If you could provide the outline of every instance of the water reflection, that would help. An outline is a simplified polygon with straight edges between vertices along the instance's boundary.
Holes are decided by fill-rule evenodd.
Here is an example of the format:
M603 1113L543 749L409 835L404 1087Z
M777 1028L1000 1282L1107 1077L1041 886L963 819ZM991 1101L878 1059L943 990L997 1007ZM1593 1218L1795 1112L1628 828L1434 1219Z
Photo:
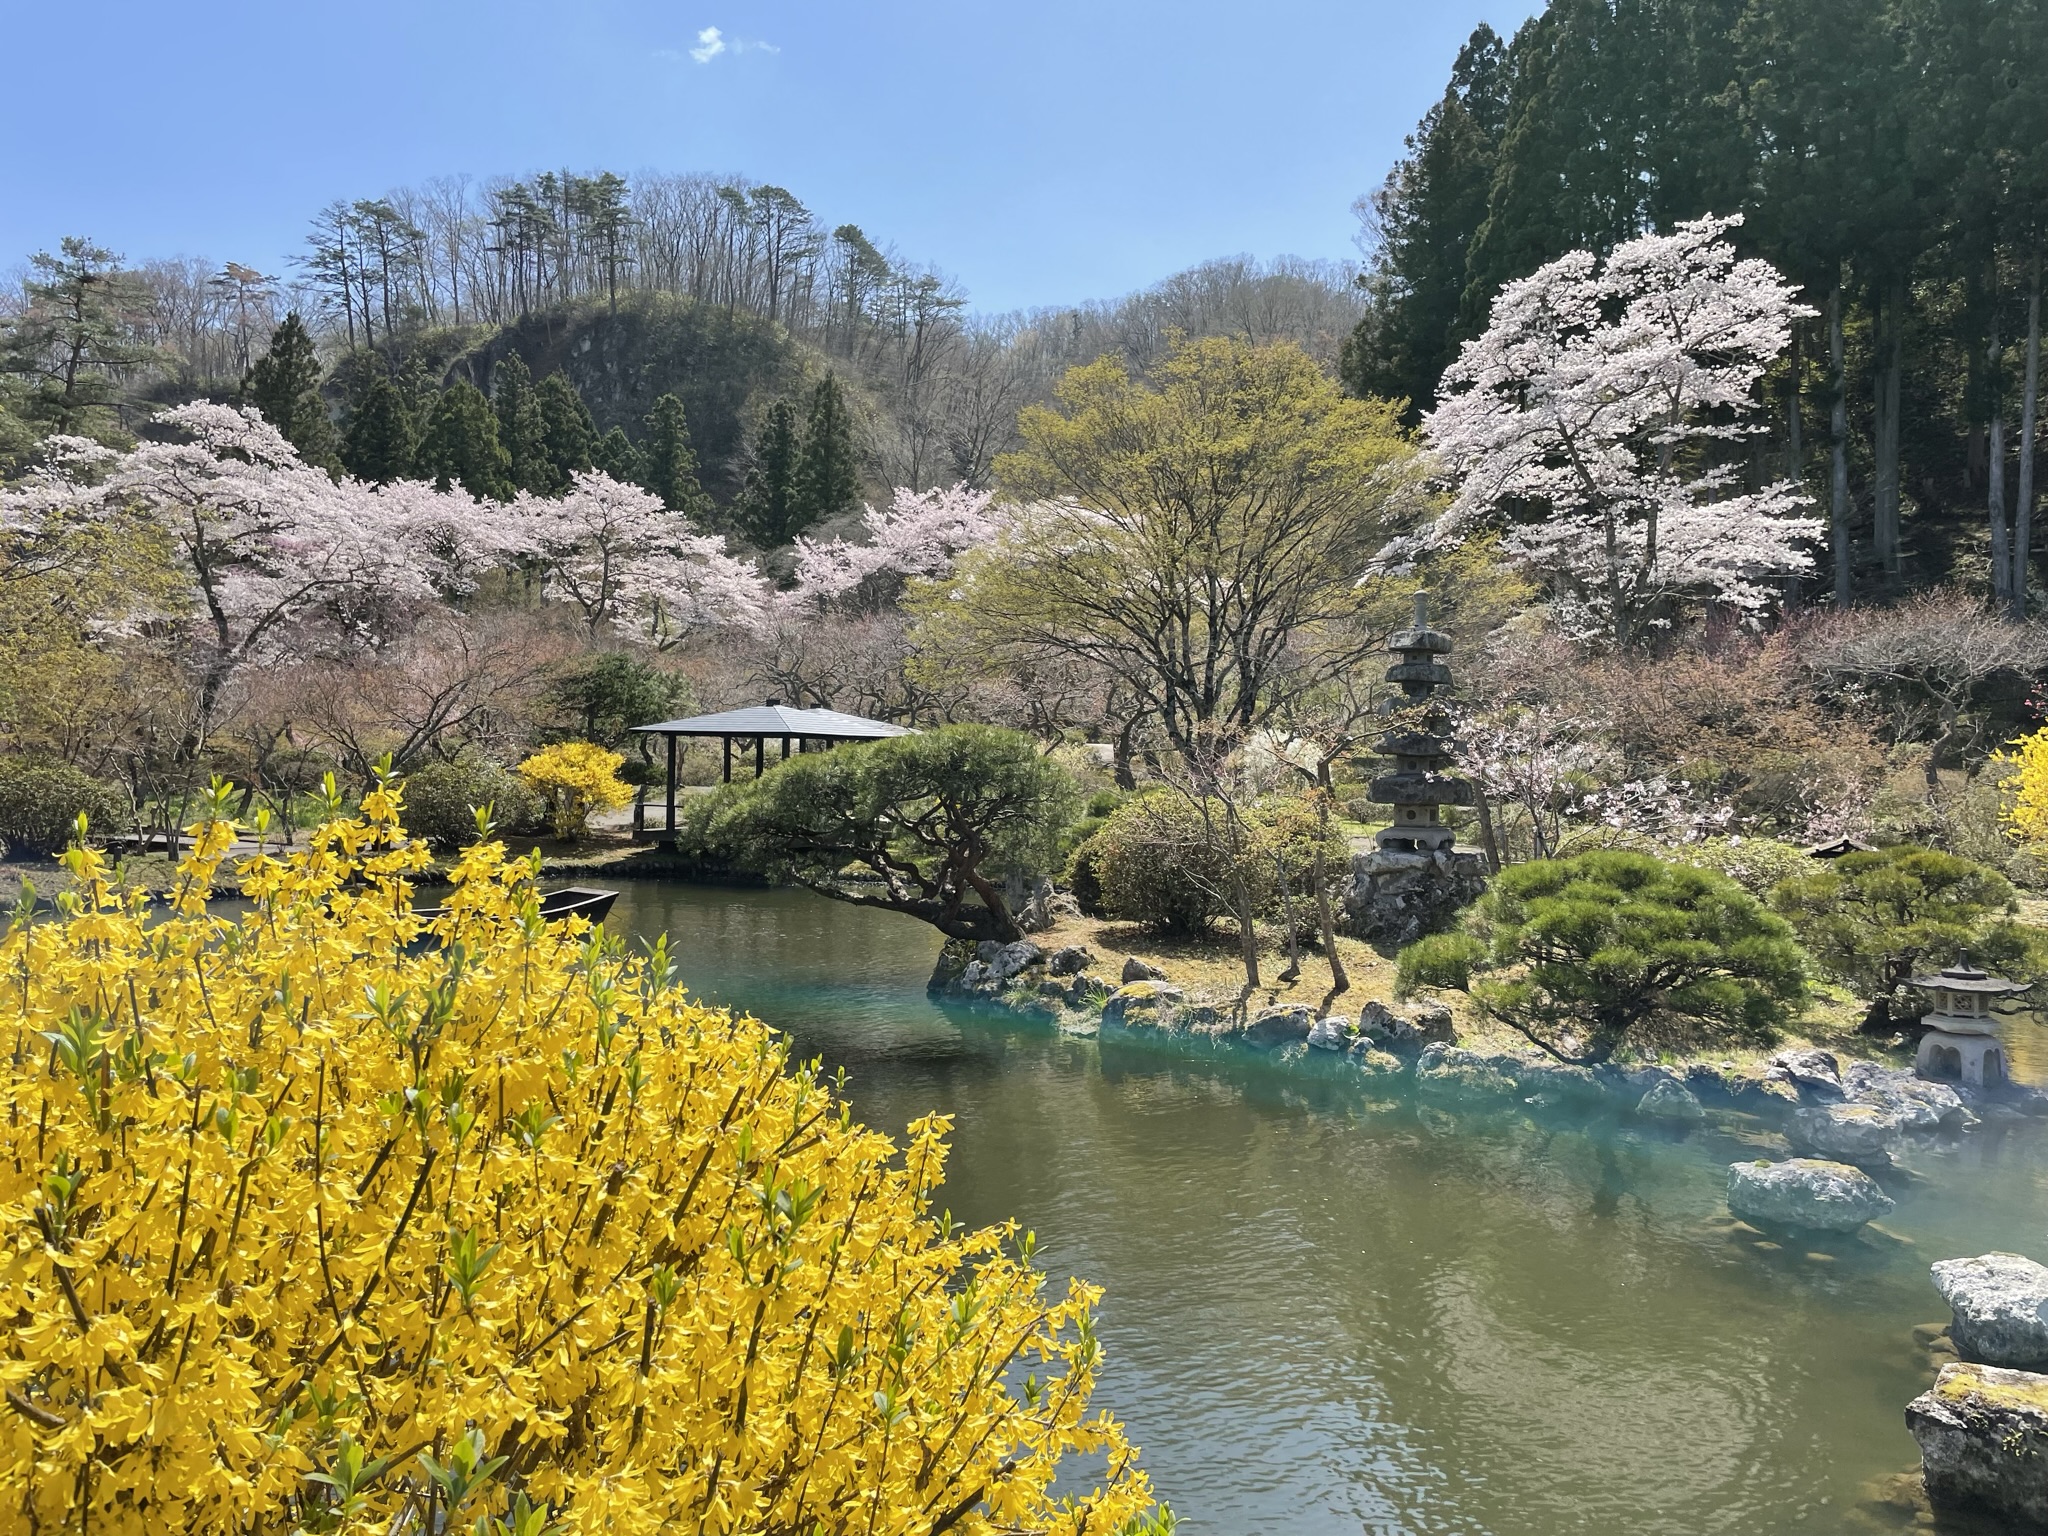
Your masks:
M1909 1330L1941 1313L1924 1267L1931 1258L1992 1248L2040 1249L2048 1172L2033 1126L1928 1149L1888 1183L1898 1203L1889 1231L1769 1250L1730 1232L1722 1200L1727 1162L1757 1153L1756 1141L1716 1131L1677 1139L1605 1117L1519 1105L1451 1112L1365 1091L1336 1072L1295 1075L1258 1060L1190 1060L937 1009L923 997L937 936L913 922L791 893L632 886L612 918L625 932L670 932L694 989L788 1028L802 1050L848 1068L858 1111L890 1129L933 1107L958 1116L946 1201L970 1222L1014 1213L1039 1232L1054 1278L1079 1272L1108 1286L1102 1330L1111 1355L1100 1400L1128 1420L1159 1485L1197 1532L1235 1533L1731 1533L1838 1532L1869 1479L1914 1465L1900 1410L1932 1374Z

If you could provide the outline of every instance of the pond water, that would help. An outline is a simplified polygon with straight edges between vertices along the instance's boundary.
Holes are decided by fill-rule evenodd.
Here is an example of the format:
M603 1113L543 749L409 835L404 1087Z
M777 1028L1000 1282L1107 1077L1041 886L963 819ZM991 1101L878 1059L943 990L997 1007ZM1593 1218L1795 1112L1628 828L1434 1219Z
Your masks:
M1373 1103L1338 1071L1308 1077L1252 1059L1191 1061L1140 1046L1067 1039L1048 1029L938 1009L923 993L939 939L918 922L793 892L629 884L610 923L625 934L670 933L697 994L755 1012L849 1075L857 1114L891 1132L931 1107L957 1116L946 1203L969 1223L1015 1214L1037 1231L1053 1279L1079 1273L1107 1287L1100 1328L1110 1356L1096 1400L1126 1420L1158 1487L1190 1533L1444 1533L1770 1536L1888 1528L1868 1503L1873 1485L1918 1466L1901 1410L1933 1375L1910 1330L1946 1315L1925 1268L1932 1259L1999 1249L2048 1250L2048 1150L2032 1125L1914 1153L1911 1172L1886 1179L1900 1207L1878 1233L1770 1252L1726 1231L1725 1166L1755 1150L1724 1131L1681 1139L1617 1121L1519 1108L1446 1114L1403 1099Z

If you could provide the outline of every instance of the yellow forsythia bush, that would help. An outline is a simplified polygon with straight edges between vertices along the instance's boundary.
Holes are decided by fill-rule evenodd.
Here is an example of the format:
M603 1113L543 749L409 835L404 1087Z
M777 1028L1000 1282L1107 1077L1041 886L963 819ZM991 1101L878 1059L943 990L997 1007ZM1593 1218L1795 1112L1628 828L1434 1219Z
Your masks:
M547 747L522 761L515 770L546 804L551 831L561 839L581 833L594 810L623 806L632 800L632 790L618 775L623 756L586 741L568 741Z
M234 833L218 789L168 916L151 924L112 892L98 854L71 850L76 889L40 918L24 903L0 944L0 983L13 1059L0 1131L0 1310L11 1330L0 1374L0 1531L143 1533L443 1532L498 1536L609 1532L1106 1533L1163 1527L1120 1426L1086 1408L1100 1358L1085 1284L1049 1298L1013 1225L962 1233L928 1205L943 1168L945 1116L913 1123L903 1146L853 1121L844 1100L762 1023L690 1002L662 943L634 959L600 929L540 919L531 864L481 844L462 857L447 915L423 924L407 883L427 856L400 838L398 794L387 784L285 862L262 856L240 866L252 910L232 920L208 915L201 898ZM1094 1481L1071 1466L1057 1496L1051 1484L1066 1452L1088 1452Z
M1993 761L2005 770L2001 786L2009 793L2004 819L2014 838L2024 846L2037 851L2048 850L2048 730L2040 730L2019 740L2008 750L1995 755Z

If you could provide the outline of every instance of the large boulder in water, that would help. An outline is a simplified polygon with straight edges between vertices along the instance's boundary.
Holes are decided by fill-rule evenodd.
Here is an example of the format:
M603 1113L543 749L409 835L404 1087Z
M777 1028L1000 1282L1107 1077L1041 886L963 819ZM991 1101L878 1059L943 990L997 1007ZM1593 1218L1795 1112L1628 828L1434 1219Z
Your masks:
M1843 1163L1814 1159L1795 1159L1784 1162L1740 1162L1729 1166L1727 1201L1732 1214L1770 1227L1788 1227L1827 1231L1850 1231L1890 1212L1895 1204L1866 1172Z
M1316 1020L1307 1037L1306 1043L1312 1049L1328 1051L1343 1051L1350 1046L1352 1035L1352 1021L1348 1016L1332 1015Z
M1900 1128L1895 1117L1886 1110L1863 1103L1834 1103L1803 1108L1793 1113L1789 1134L1795 1146L1828 1158L1865 1167L1884 1167L1890 1163L1892 1150L1899 1140Z
M1995 1252L1975 1257L1940 1261L1931 1266L1934 1283L1954 1312L1949 1338L1962 1359L1988 1365L2026 1369L2048 1367L2048 1268L2020 1255Z
M1121 986L1105 1002L1102 1014L1103 1026L1163 1026L1171 1023L1178 1005L1186 1000L1183 990L1158 981L1140 980Z
M1974 1509L2003 1518L2006 1530L2048 1530L2048 1376L1956 1361L1943 1367L1933 1388L1912 1401L1906 1409L1906 1424L1920 1446L1929 1501L1938 1507Z
M1705 1110L1697 1096L1682 1084L1666 1078L1651 1086L1637 1105L1637 1114L1643 1117L1677 1123L1696 1123L1705 1119Z

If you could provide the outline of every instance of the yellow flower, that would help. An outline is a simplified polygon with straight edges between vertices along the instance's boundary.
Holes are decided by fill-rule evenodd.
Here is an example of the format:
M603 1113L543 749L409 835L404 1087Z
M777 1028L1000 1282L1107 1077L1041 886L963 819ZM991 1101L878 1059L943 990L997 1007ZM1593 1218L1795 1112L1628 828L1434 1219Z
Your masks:
M617 776L624 757L589 742L571 741L550 746L522 761L515 770L540 796L547 806L551 829L557 837L566 838L580 834L593 810L623 806L632 800L632 790Z
M79 1527L105 1533L388 1530L407 1523L508 1532L804 1531L1116 1533L1151 1509L1150 1487L1118 1425L1086 1407L1100 1362L1088 1286L1048 1294L1014 1226L952 1232L929 1206L945 1165L944 1116L914 1123L904 1147L855 1122L834 1089L761 1022L702 1006L600 929L540 920L532 864L484 844L464 855L446 915L423 925L408 884L427 856L399 838L397 795L379 794L287 859L253 858L240 868L252 910L228 922L198 901L233 840L219 795L181 874L179 911L152 927L110 893L96 854L72 854L82 896L76 916L17 920L0 941L0 990L15 1055L0 1116L0 1309L13 1333L0 1362L0 1532ZM1068 1451L1090 1454L1094 1487L1051 1486Z

